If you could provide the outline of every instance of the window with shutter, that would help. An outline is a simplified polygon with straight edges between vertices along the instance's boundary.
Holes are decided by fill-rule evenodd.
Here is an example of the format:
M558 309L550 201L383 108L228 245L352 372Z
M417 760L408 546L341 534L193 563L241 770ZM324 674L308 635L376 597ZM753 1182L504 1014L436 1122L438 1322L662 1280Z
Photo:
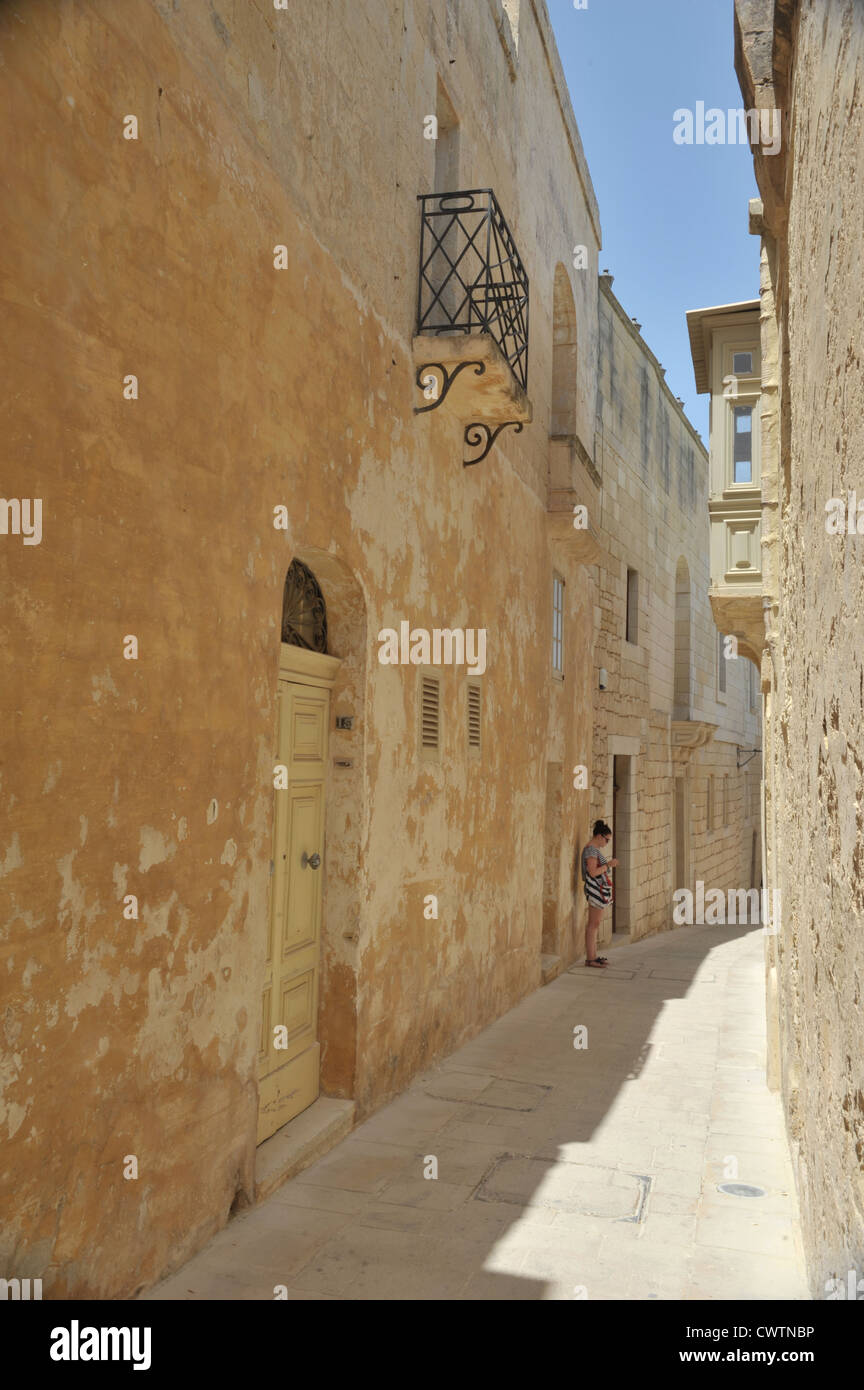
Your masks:
M422 674L420 690L420 742L421 754L426 757L436 757L440 749L441 733L441 716L440 679L436 676Z
M482 744L482 723L481 719L482 703L482 692L479 682L469 680L467 690L467 720L468 746L469 750L479 756Z

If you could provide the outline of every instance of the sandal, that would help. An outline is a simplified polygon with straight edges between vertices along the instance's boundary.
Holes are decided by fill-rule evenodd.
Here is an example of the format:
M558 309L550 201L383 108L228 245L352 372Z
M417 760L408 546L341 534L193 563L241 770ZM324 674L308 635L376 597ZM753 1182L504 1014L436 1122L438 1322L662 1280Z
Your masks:
M602 956L598 956L594 958L603 965L608 964L608 958Z
M603 958L596 958L592 960L585 960L585 967L606 968L607 963Z

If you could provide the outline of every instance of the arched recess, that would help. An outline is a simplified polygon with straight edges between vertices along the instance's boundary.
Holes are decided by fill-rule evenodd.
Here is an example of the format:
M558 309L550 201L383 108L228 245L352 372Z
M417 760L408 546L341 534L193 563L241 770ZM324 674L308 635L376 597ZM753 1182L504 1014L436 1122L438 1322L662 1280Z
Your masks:
M563 264L559 263L555 269L553 300L553 345L551 435L574 436L577 432L577 328L575 306L569 276Z
M692 644L691 630L692 620L692 600L689 568L685 557L679 557L676 568L675 599L674 687L674 719L687 720L691 717L692 697L692 662L691 658Z
M356 576L340 557L310 546L298 546L293 555L311 570L323 596L326 612L326 652L341 659L330 701L330 721L325 809L325 840L318 1021L321 1094L348 1099L354 1096L356 1065L357 942L359 938L360 905L364 897L365 827L367 819L363 802L367 628L366 600ZM351 719L351 729L337 729L337 719Z

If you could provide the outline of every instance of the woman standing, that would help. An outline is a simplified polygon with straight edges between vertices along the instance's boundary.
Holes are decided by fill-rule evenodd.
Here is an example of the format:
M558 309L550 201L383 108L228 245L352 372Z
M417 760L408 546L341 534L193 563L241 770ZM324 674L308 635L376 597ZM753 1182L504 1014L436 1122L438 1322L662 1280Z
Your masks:
M581 856L581 871L588 908L588 923L586 931L586 967L605 968L608 964L608 958L596 956L597 938L603 908L612 900L612 885L611 874L607 872L618 865L617 859L606 859L602 851L611 841L612 831L604 821L599 820L594 824L592 837L583 849Z

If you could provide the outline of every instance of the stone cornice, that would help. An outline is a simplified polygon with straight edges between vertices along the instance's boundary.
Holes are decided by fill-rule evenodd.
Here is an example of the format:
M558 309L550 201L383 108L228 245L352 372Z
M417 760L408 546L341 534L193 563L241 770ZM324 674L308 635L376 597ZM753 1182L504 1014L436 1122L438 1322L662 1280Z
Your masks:
M647 360L653 368L659 385L673 410L678 414L692 438L693 442L708 463L708 451L701 437L685 413L684 409L672 392L665 378L665 371L639 331L628 317L623 307L611 288L613 276L601 274L598 278L600 290L627 330L636 341Z
M587 210L598 245L602 245L602 235L599 209L580 135L573 110L569 91L561 63L551 23L544 0L530 0L532 10L543 45L551 78L556 92L560 112L568 138L576 170L584 196Z
M788 104L795 38L800 10L800 0L735 0L734 30L735 34L734 62L745 107L749 110L779 110L781 122L781 149L774 155L764 155L758 147L752 149L757 182L762 196L764 224L773 236L780 237L784 234L788 212L786 187L789 167L790 115Z

